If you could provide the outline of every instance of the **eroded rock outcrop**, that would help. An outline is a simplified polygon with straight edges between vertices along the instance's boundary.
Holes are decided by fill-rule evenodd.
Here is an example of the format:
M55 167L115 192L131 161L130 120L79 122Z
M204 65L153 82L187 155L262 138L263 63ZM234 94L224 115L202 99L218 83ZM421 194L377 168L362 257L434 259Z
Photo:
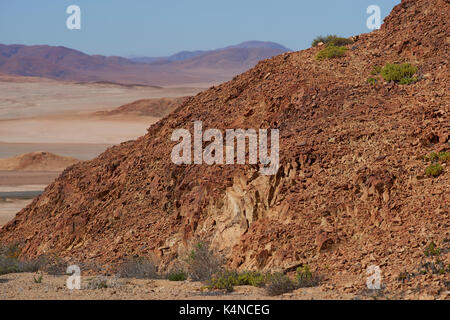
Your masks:
M444 0L404 0L393 11L380 30L358 36L343 58L319 61L314 58L320 47L284 54L259 63L256 67L228 82L187 99L177 110L151 127L144 137L111 148L94 160L72 166L0 231L0 241L24 241L23 255L33 256L50 251L64 257L115 263L130 255L157 254L163 267L178 257L193 239L199 238L211 241L216 252L224 255L230 268L290 269L305 262L324 275L331 288L348 291L365 285L367 265L381 265L387 290L397 290L402 284L395 280L401 270L412 271L423 257L423 249L431 240L443 247L448 246L450 218L448 203L449 185L449 169L444 162L444 172L437 178L426 177L424 156L432 151L448 150L449 115L448 22L449 2ZM169 155L174 144L169 140L174 129L183 128L192 131L195 120L202 120L204 128L276 128L280 130L280 169L276 176L262 177L254 165L174 165ZM409 61L419 68L420 81L410 85L380 82L372 85L366 82L373 67L400 61ZM445 287L445 275L428 280L430 288ZM449 262L448 249L440 258Z

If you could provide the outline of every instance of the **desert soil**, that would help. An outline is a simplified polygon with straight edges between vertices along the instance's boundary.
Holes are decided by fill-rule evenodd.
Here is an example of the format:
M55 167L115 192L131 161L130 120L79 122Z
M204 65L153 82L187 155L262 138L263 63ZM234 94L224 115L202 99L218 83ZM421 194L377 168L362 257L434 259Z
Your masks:
M68 276L57 276L44 274L41 283L35 283L33 279L38 277L33 273L19 273L17 274L8 274L0 276L0 299L93 299L107 300L114 299L133 299L156 300L181 299L210 300L226 300L291 299L299 300L322 299L347 299L370 298L370 295L343 295L338 296L334 293L321 287L311 288L304 288L275 297L268 296L263 288L244 286L236 287L234 291L230 293L206 290L203 283L190 281L174 282L166 280L120 279L115 280L116 287L101 289L86 289L87 284L93 276L82 277L81 290L69 290L66 285Z
M59 276L43 274L42 283L35 283L34 279L41 274L29 273L4 274L0 276L0 300L31 299L74 300L86 299L91 300L119 300L123 299L146 300L270 300L274 299L279 300L381 300L400 299L446 300L450 298L449 291L437 295L423 291L405 290L399 293L390 293L383 290L367 290L363 284L355 293L339 293L331 287L326 285L310 288L301 288L294 291L277 296L269 296L264 288L258 288L250 286L236 286L231 294L221 291L211 291L205 288L205 284L201 282L187 281L176 282L165 280L133 279L127 279L108 277L108 282L115 286L99 289L89 289L88 284L96 276L82 276L81 290L68 290L66 283L69 276Z

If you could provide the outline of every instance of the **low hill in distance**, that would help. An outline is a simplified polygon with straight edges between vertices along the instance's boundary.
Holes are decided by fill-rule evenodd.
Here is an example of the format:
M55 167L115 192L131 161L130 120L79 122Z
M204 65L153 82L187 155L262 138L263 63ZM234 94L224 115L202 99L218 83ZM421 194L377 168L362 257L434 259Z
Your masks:
M4 159L0 159L0 171L62 171L69 166L79 162L79 160L74 158L61 156L46 152L33 152L24 154L11 158Z
M135 115L138 116L148 116L152 117L161 118L167 115L180 106L188 97L181 97L179 98L164 98L142 99L133 102L108 111L100 111L95 113L95 115L106 116Z

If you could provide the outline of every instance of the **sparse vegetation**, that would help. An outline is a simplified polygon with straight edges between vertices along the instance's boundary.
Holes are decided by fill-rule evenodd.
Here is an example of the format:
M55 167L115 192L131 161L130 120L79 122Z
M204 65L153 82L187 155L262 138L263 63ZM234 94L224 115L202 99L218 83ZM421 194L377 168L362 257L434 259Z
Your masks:
M239 285L248 285L256 287L261 287L265 286L266 276L259 272L255 271L245 271L240 273L238 279L239 281Z
M320 277L317 276L312 273L308 265L307 265L302 266L297 268L295 277L296 281L296 286L300 288L317 286L320 282Z
M450 158L450 153L445 151L441 151L443 152L435 153L437 152L432 152L424 157L424 160L431 163L425 170L425 174L430 177L436 177L440 175L443 171L444 169L441 163L447 163L449 158Z
M437 259L433 262L429 262L421 263L420 268L419 266L420 272L423 276L424 275L429 273L437 275L442 275L448 272L450 272L449 266L445 266L444 262L439 259Z
M381 79L381 78L388 82L392 81L401 84L410 84L418 81L419 80L417 76L415 76L418 70L417 68L409 63L394 64L387 63L383 67L379 66L374 66L370 72L373 77L368 78L367 83L374 83Z
M268 273L264 274L256 271L245 271L241 272L233 271L222 271L212 277L208 282L207 288L212 289L220 289L229 292L233 291L235 286L241 286L245 285L259 287L266 287L266 290L269 295L277 295L292 291L297 288L312 287L318 285L320 281L320 278L312 273L308 265L303 266L298 268L295 275L295 281L281 273Z
M418 81L418 79L415 75L418 71L417 67L414 66L409 63L393 64L387 63L379 72L385 81L389 82L392 81L401 84L410 84ZM374 69L375 71L379 69Z
M56 255L45 255L40 257L42 260L43 267L43 271L44 271L50 275L64 275L66 274L67 266L68 266L66 262L62 259Z
M382 67L378 66L374 66L372 69L371 73L369 74L376 76L374 75L379 75L381 73Z
M170 272L167 277L169 281L183 281L187 280L187 275L184 271L180 270L176 270L171 272Z
M354 43L352 42L354 41L348 38L340 37L336 35L329 35L325 37L323 36L319 36L314 39L312 43L312 47L316 47L321 42L326 45L341 46L342 46Z
M367 83L372 84L373 84L377 83L377 79L372 77L370 77L367 79Z
M443 152L439 152L438 157L439 155L439 161L447 163L450 158L450 152L442 151Z
M239 274L235 271L223 271L213 276L212 276L210 280L208 280L208 284L207 288L210 289L214 289L225 290L229 292L233 291L234 287L235 286L239 284L238 278Z
M40 272L37 278L35 277L33 277L33 279L34 283L38 284L42 282L43 278L43 274L41 273Z
M16 243L6 245L0 244L0 255L5 257L8 258L16 259L19 257L21 250L18 244Z
M0 275L5 274L11 273L15 273L20 272L17 261L14 259L9 258L4 256L0 256Z
M342 57L348 49L345 47L332 45L328 45L327 47L322 50L316 55L316 59L318 60L329 59L340 57Z
M155 262L150 259L143 257L133 257L122 264L119 268L118 273L121 277L125 278L148 279L155 279L160 277L157 272L157 268Z
M424 155L424 160L426 161L433 162L437 162L439 159L439 155L435 152L431 152L431 153L425 156Z
M289 278L289 277L282 273L275 273L270 275L269 274L266 284L266 290L267 294L271 296L275 296L290 292L296 289L294 282Z
M210 279L221 270L221 266L223 265L223 260L218 257L209 249L209 244L202 242L198 242L193 248L190 252L186 260L188 267L188 273L192 280L197 281L202 281Z
M87 285L83 288L89 290L93 290L111 288L116 288L120 286L120 283L116 276L111 277L101 276L96 276L96 277L89 279Z
M424 252L425 256L436 256L440 254L440 249L438 248L434 242L431 242L426 248Z
M35 259L20 259L19 256L21 251L18 244L11 244L9 245L0 245L0 274L16 273L25 272L36 272L40 270L44 270L48 264L48 260L43 256L39 257Z
M428 166L425 171L426 175L432 177L437 177L443 172L443 168L439 163L435 163Z
M228 292L232 292L235 286L243 286L245 285L259 287L265 286L266 276L259 272L253 271L246 271L242 272L232 271L222 271L212 277L208 282L208 289L220 289L225 290Z
M404 271L403 271L398 275L397 280L403 283L406 281L408 281L411 277L411 276L408 272Z

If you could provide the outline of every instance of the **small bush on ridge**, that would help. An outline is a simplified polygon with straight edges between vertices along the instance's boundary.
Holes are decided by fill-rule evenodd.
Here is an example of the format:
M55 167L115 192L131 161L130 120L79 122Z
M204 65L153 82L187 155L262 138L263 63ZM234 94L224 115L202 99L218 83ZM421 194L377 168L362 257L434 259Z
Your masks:
M329 45L318 53L316 56L317 61L318 60L331 59L333 58L342 57L348 49L346 47L342 47L333 45Z
M418 68L414 66L409 63L395 64L391 64L387 63L381 70L380 73L384 80L388 82L393 81L400 84L409 84L418 81L418 78L413 76L418 72Z
M443 172L443 168L439 163L435 163L435 164L430 165L426 168L425 173L428 176L433 177L437 177Z
M316 47L320 42L324 43L326 45L342 46L354 43L351 39L347 38L339 37L336 35L329 35L325 37L323 36L319 36L314 39L312 43L312 47Z
M433 241L427 247L424 252L425 256L435 256L440 254L440 250Z

